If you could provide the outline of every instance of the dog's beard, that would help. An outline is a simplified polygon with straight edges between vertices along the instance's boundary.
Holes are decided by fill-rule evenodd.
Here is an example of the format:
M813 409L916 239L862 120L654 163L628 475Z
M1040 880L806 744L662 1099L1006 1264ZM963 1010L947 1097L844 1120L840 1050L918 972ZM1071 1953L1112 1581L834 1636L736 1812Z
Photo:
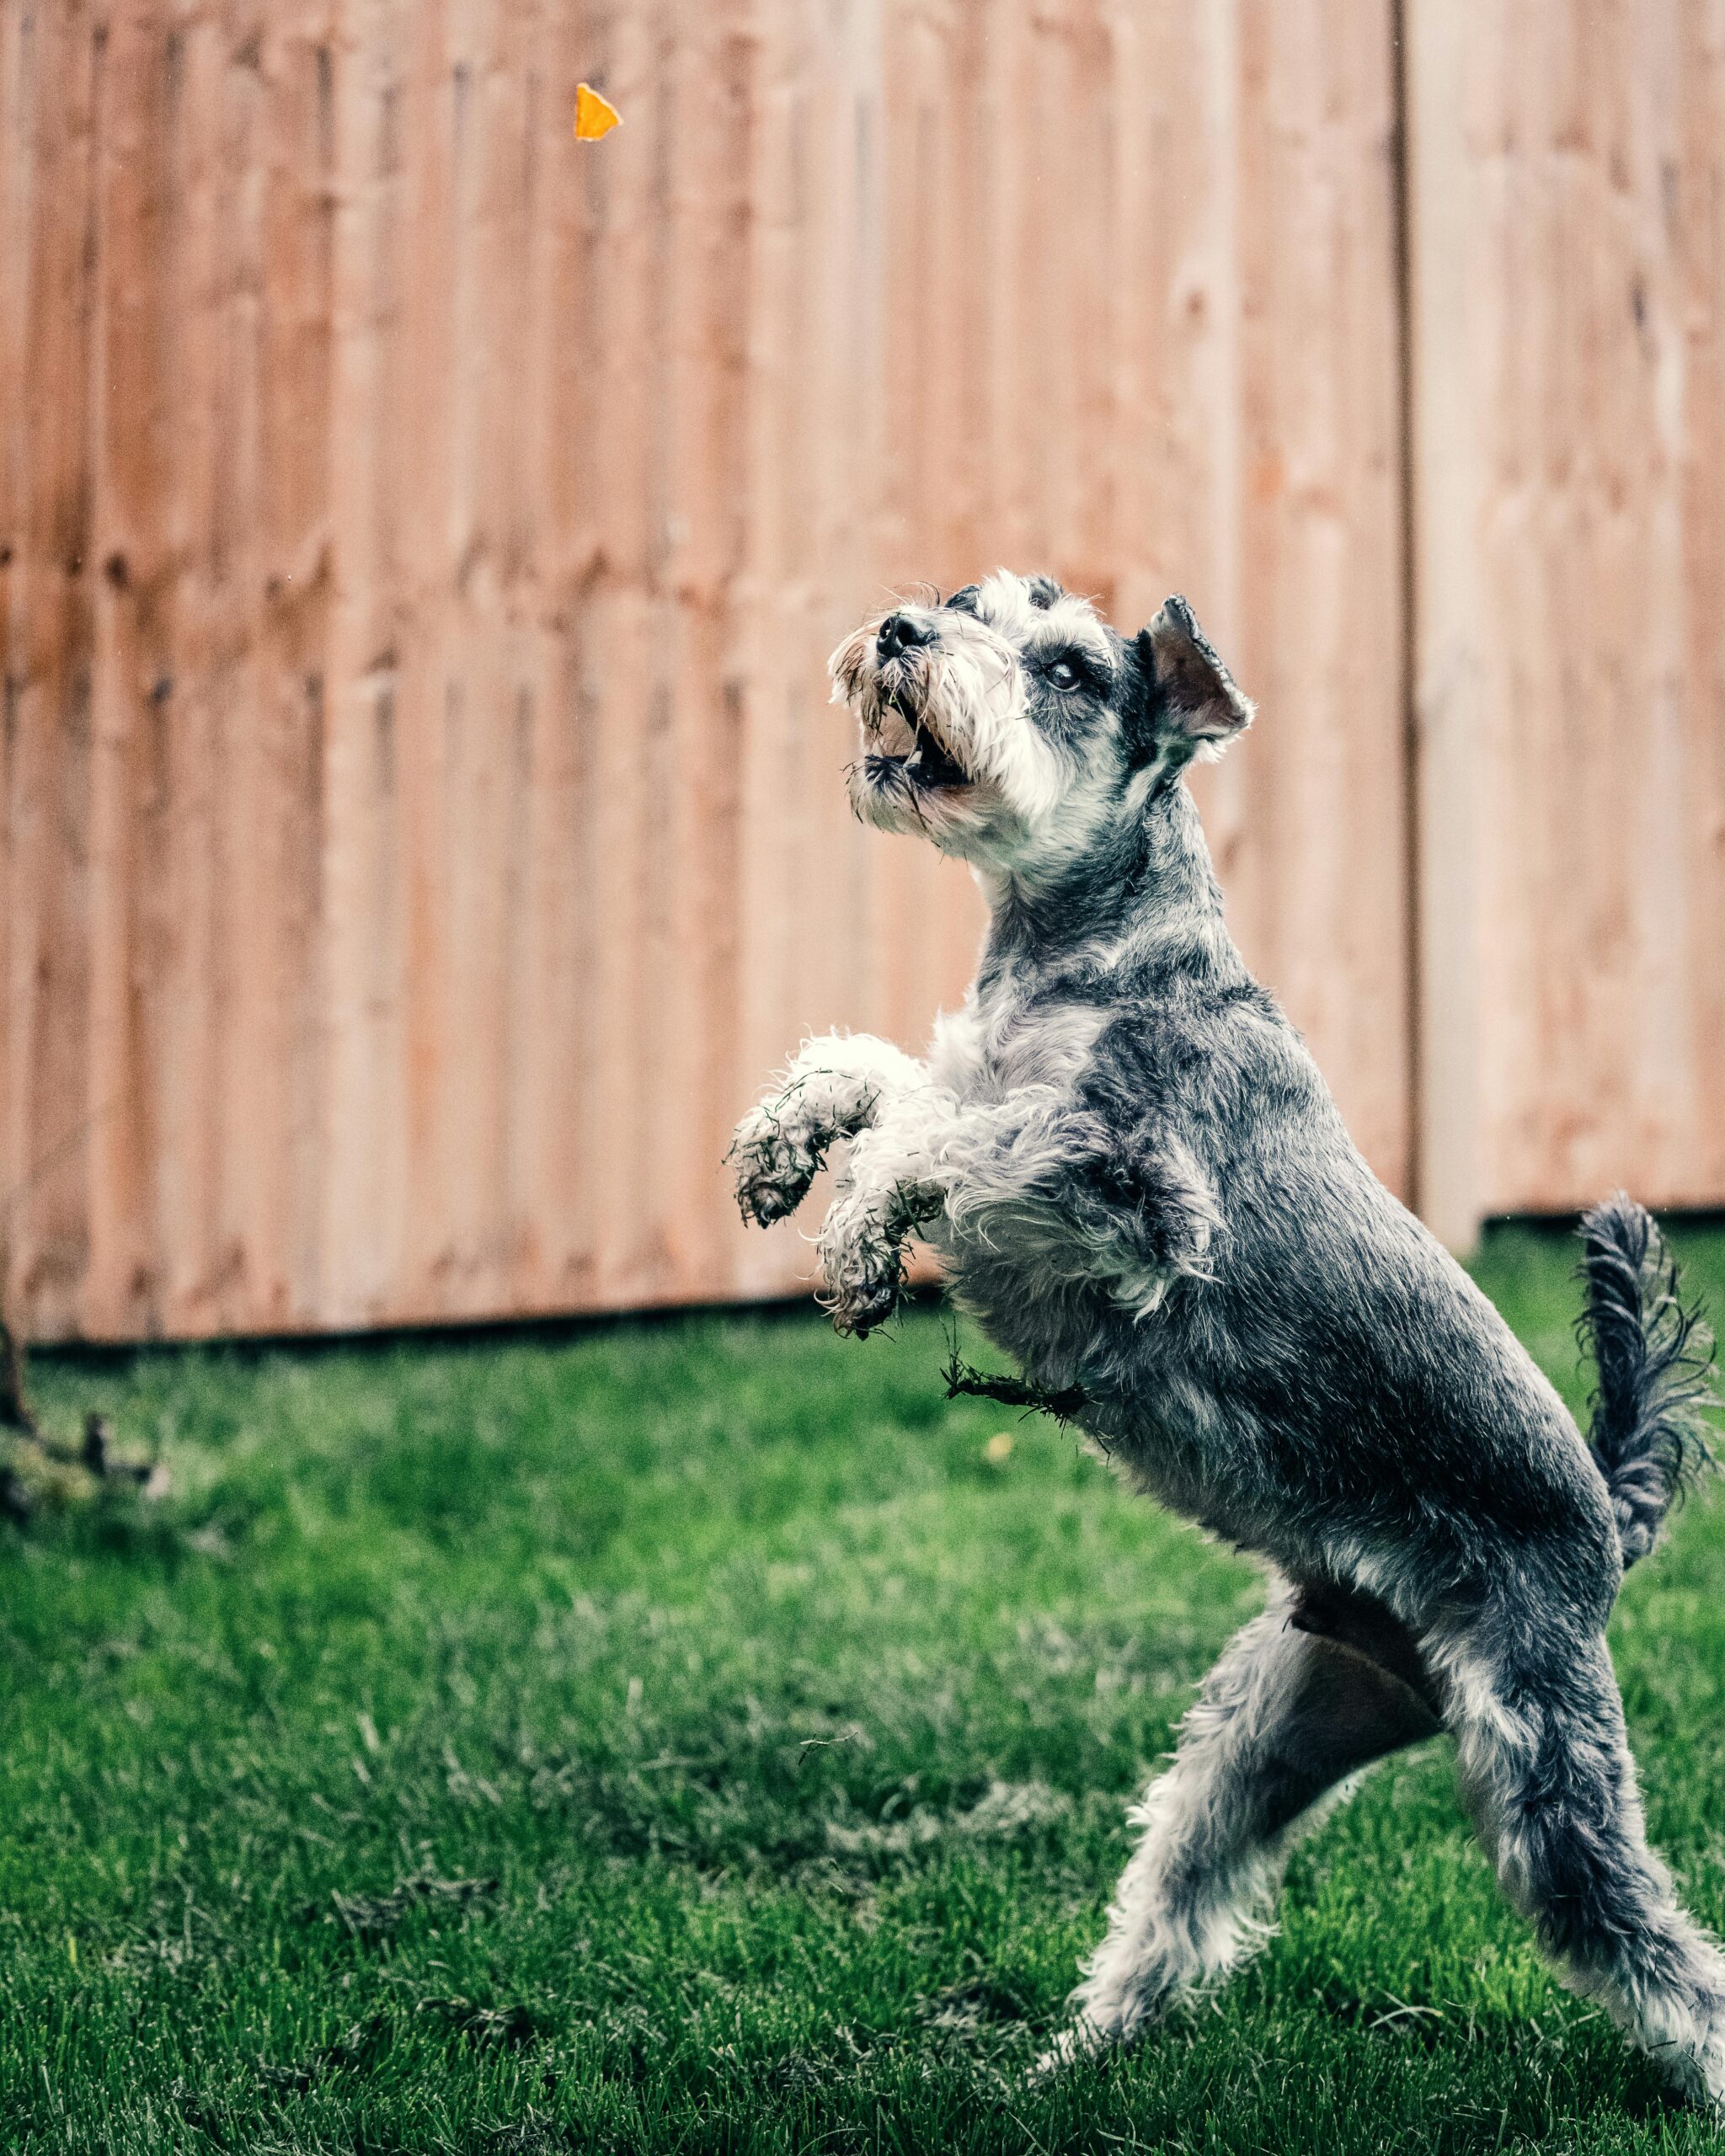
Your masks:
M1023 671L1011 647L985 627L959 617L933 645L916 647L883 663L879 655L877 624L866 624L837 648L830 662L835 697L856 710L861 731L861 754L848 774L849 796L859 818L891 831L922 834L946 849L967 852L989 841L1005 841L1056 807L1066 778L1060 759L1026 717Z

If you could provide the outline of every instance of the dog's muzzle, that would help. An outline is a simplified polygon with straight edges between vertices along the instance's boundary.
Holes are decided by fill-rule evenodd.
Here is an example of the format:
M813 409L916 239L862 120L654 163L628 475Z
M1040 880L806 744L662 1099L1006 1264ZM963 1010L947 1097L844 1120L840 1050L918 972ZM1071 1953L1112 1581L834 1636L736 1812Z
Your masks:
M878 777L906 781L919 788L950 790L969 783L970 775L952 755L927 714L926 680L920 678L926 648L938 643L938 632L901 616L891 616L883 623L877 637L878 681L883 704L910 728L913 743L909 755L877 755L870 759Z

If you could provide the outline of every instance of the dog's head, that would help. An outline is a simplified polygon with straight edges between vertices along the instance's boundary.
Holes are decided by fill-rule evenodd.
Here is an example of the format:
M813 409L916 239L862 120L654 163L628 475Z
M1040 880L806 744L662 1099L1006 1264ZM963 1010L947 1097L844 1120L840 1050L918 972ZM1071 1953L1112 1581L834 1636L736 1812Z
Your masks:
M862 754L849 772L850 798L859 817L887 830L922 833L943 851L1020 873L1053 873L1081 856L1103 827L1140 809L1161 782L1196 756L1216 754L1250 721L1252 712L1181 599L1171 597L1150 625L1129 642L1101 620L1087 600L1066 594L1052 579L999 573L937 605L900 606L847 637L830 660L836 702L849 703L860 719Z

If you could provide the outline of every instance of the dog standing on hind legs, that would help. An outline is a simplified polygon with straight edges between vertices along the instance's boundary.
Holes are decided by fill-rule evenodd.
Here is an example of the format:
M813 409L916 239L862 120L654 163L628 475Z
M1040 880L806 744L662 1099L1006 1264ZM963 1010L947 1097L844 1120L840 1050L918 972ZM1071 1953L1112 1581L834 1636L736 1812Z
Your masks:
M1586 1321L1599 1364L1599 1404L1588 1439L1487 1298L1363 1162L1301 1041L1235 951L1183 771L1245 728L1252 711L1179 599L1129 640L1049 579L999 574L937 605L901 607L848 638L832 659L835 697L854 708L862 736L848 786L859 815L971 862L991 910L976 982L920 1060L868 1036L814 1039L739 1129L733 1155L745 1215L766 1224L793 1211L836 1144L846 1152L819 1243L829 1304L840 1329L865 1334L895 1308L910 1236L934 1244L955 1292L1035 1387L1082 1401L1077 1420L1140 1486L1273 1567L1272 1600L1217 1662L1136 1817L1142 1829L1056 2058L1132 2040L1174 1998L1227 1972L1258 1935L1291 1841L1355 1771L1442 1726L1455 1736L1466 1802L1505 1889L1562 1972L1698 2099L1725 2105L1725 1957L1678 1908L1669 1875L1648 1846L1604 1629L1626 1566L1648 1552L1684 1479L1702 1464L1706 1348L1647 1214L1618 1198L1585 1221Z

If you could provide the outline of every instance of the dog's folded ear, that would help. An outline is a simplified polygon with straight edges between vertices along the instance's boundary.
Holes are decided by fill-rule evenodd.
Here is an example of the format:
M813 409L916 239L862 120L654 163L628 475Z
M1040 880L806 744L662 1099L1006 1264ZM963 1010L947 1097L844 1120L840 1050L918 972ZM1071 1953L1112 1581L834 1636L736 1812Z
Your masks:
M1186 600L1178 595L1171 596L1137 639L1140 662L1150 691L1150 720L1160 744L1186 755L1215 757L1252 722L1253 709L1207 639Z

